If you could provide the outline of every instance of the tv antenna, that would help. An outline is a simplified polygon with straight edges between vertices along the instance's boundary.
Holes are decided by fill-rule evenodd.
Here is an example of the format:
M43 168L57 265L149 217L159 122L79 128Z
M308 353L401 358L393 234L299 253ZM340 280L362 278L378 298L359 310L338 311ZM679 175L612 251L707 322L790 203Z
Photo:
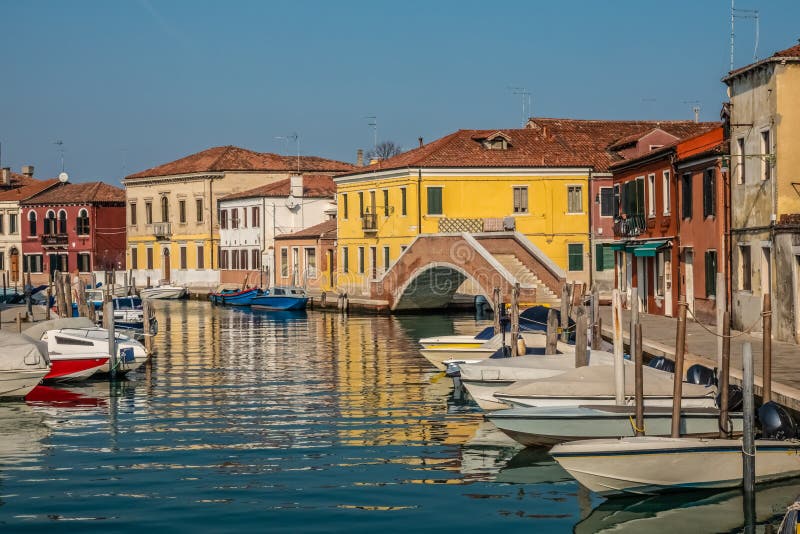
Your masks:
M759 11L752 9L741 9L735 7L735 0L731 0L731 11L730 22L731 26L730 41L730 71L734 71L734 55L735 33L734 29L735 19L751 19L755 21L755 40L753 58L753 62L757 62L760 26Z
M694 122L697 123L699 122L699 113L701 110L700 100L685 100L681 102L684 104L688 104L692 105L692 110L694 114Z
M60 158L61 170L62 174L64 171L64 150L63 146L64 144L62 140L58 140L53 143L53 144L57 145L59 149L57 149L60 154Z
M509 86L508 88L512 93L514 95L519 95L521 99L522 115L522 122L523 128L528 119L532 114L532 93L528 91L525 87L517 87Z
M283 140L285 143L285 151L288 156L288 145L289 141L295 141L296 145L297 169L298 176L301 172L300 147L300 138L299 133L295 132L291 134L284 136L275 136L274 138L278 140Z
M373 150L377 152L377 129L378 125L377 120L377 116L372 115L363 117L368 120L368 126L372 127L373 131Z

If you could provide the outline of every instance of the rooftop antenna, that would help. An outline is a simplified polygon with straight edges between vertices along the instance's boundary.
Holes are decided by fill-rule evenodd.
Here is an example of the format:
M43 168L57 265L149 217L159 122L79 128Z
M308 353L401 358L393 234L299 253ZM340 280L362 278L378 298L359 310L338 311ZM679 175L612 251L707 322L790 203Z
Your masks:
M522 113L522 122L523 128L528 119L532 114L532 98L531 93L524 87L515 87L509 86L508 88L512 93L514 95L519 95L521 99Z
M735 7L735 0L731 0L731 14L730 21L731 25L730 44L730 71L734 71L734 55L735 33L734 29L735 19L751 19L755 20L755 40L753 58L753 62L756 62L758 57L758 50L760 27L759 11L752 9L741 9Z
M694 122L697 123L699 122L699 112L701 111L700 100L685 100L681 102L684 104L692 104L692 110L694 114Z
M368 120L368 126L372 127L373 131L373 150L377 152L377 127L378 125L377 120L377 116L372 115L363 117Z
M295 141L296 145L297 169L297 173L300 174L301 165L300 154L300 138L299 133L295 132L291 134L284 136L275 136L274 139L281 140L285 141L285 152L289 153L288 152L288 145L289 141Z
M63 146L64 144L62 140L58 140L53 143L58 146L58 149L57 149L60 154L61 171L63 174L64 170L64 150Z

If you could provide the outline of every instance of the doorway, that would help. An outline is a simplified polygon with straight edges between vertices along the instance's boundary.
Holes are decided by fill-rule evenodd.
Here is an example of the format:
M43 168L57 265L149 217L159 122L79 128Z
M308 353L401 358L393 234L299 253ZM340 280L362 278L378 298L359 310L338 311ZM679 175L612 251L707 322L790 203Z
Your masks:
M171 281L171 269L170 252L169 248L164 247L163 251L162 262L162 275L164 280L168 283Z
M648 283L649 279L648 274L648 270L650 263L646 257L637 257L637 285L639 311L642 313L649 313L648 304L649 300L648 295Z
M19 282L19 254L18 250L14 248L10 252L10 271L11 281L15 282Z
M371 245L370 250L370 259L371 279L373 280L377 279L377 248Z

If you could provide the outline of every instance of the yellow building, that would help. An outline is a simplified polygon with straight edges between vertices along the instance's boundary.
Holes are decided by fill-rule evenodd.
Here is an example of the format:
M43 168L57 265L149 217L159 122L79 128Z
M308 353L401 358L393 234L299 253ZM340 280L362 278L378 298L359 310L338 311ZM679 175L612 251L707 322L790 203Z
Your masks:
M125 180L127 215L127 266L140 288L148 279L153 285L162 281L185 285L194 290L207 291L219 284L219 223L218 200L226 195L289 179L291 175L322 174L332 175L339 172L351 171L354 167L347 163L310 156L287 156L256 152L232 146L211 148L159 166L127 176Z

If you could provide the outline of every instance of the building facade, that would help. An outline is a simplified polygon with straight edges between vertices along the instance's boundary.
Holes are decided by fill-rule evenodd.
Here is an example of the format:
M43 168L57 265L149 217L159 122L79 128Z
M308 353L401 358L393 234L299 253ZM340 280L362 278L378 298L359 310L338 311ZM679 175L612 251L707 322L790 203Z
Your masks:
M211 289L220 283L219 267L220 253L220 227L219 200L228 195L287 179L293 174L331 174L353 170L353 166L346 163L310 156L293 157L252 151L232 146L212 148L151 169L130 175L125 178L128 238L127 263L139 285L149 280L154 284L160 281L169 281L202 291Z
M59 180L36 180L33 176L34 166L24 166L22 174L12 173L9 168L0 169L0 270L5 278L6 283L10 285L18 285L22 283L22 237L20 224L21 218L20 202L25 200L57 184Z
M242 284L244 279L249 277L251 281L258 280L262 286L275 285L280 269L287 265L284 257L280 268L278 264L278 251L274 241L276 235L296 232L335 217L336 212L335 197L335 185L329 175L295 175L288 179L224 197L220 200L220 282Z
M615 205L612 174L608 173L593 173L589 181L590 193L590 206L591 248L593 252L592 273L592 280L603 299L610 298L611 291L615 286L615 254L610 245L614 242L614 209Z
M22 224L21 229L23 260L23 272L30 273L33 284L47 283L52 271L71 272L76 269L81 273L110 270L123 270L125 266L125 195L122 189L100 182L87 183L61 183L20 203Z
M727 84L730 100L731 241L732 328L759 330L763 296L771 293L773 334L777 339L800 341L800 194L797 189L800 160L800 84L800 44L730 73L723 81Z
M336 286L336 233L337 223L335 219L329 219L317 225L289 234L275 236L275 248L277 255L276 273L277 277L275 285L282 286L297 286L304 287L311 295L334 290Z

